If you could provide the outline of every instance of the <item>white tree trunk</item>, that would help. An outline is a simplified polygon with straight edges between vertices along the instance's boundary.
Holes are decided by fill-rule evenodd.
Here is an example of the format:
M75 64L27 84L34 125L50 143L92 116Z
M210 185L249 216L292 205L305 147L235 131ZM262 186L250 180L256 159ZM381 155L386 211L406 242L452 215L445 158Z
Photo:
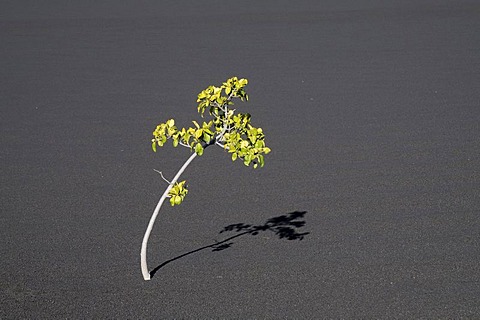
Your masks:
M167 197L169 192L184 171L197 155L194 151L193 153L183 165L177 173L163 194L158 203L149 222L148 226L143 239L141 250L141 268L144 280L151 280L150 274L148 270L146 257L147 253L147 243L155 221L157 216L164 201Z

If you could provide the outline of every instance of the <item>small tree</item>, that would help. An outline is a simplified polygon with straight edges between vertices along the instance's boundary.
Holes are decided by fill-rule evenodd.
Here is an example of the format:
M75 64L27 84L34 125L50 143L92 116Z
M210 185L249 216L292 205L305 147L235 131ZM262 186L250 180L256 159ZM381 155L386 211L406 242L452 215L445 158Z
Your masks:
M198 111L203 118L207 108L212 119L208 122L199 123L193 121L194 127L178 129L173 118L163 123L159 124L153 132L152 149L156 152L157 146L162 146L171 139L174 147L182 146L190 149L192 153L171 181L169 181L159 172L163 179L167 182L168 186L159 201L150 220L142 242L141 255L141 267L143 276L146 281L151 279L146 262L147 244L154 222L165 199L169 198L172 206L181 204L188 192L184 181L178 182L180 176L197 155L201 156L206 148L212 145L220 146L230 154L232 161L239 159L247 166L251 165L255 168L264 166L264 154L268 154L270 150L265 144L265 137L262 129L250 125L250 113L235 113L236 110L232 108L234 104L233 100L238 98L242 101L249 100L244 88L248 84L248 79L240 79L233 77L224 82L220 87L210 86L197 95Z

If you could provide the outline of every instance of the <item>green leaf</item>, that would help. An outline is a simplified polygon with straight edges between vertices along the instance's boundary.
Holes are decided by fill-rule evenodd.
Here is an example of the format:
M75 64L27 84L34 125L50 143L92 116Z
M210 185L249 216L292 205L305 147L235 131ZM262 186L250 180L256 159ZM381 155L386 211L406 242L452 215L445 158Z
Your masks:
M255 144L255 148L263 148L265 144L264 141L260 140L257 140Z
M263 155L258 155L258 160L261 167L265 166L264 165L264 159Z
M174 204L177 205L178 205L182 203L182 197L180 196L175 196L174 199Z
M175 134L176 133L176 129L175 127L171 127L166 131L168 131L168 135L171 136Z
M152 142L152 149L155 153L157 151L156 146L157 148L157 144L155 139L153 139Z
M210 143L211 139L211 136L209 134L205 133L203 135L203 139L207 144Z
M200 139L203 133L203 129L198 129L195 133L195 137L198 139Z
M204 149L200 143L198 143L195 147L195 151L199 156L203 155Z
M235 153L232 153L232 161L235 161L236 160L238 156L237 153L233 152Z

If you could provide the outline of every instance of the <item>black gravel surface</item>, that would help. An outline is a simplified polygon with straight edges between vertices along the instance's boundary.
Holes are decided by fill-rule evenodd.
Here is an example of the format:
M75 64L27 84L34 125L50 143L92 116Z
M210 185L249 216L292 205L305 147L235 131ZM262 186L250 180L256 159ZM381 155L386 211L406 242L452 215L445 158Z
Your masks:
M476 1L432 0L260 1L0 1L0 154L1 168L0 319L150 318L155 319L299 319L344 318L349 319L480 318L480 4ZM171 178L190 154L187 149L166 147L153 154L150 145L151 133L157 124L173 117L181 127L198 118L195 101L198 91L235 75L248 78L250 101L236 106L253 114L252 123L263 128L272 151L263 169L254 170L232 161L220 148L211 147L184 172L191 190L181 207L163 207L149 242L148 259L153 278L144 282L140 270L140 246L150 215L166 185L154 168Z

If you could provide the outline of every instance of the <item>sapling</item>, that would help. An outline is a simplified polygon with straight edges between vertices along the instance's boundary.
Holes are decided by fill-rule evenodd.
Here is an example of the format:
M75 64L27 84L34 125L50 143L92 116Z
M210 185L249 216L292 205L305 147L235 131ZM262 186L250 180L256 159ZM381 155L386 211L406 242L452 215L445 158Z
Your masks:
M248 100L248 96L244 89L249 80L232 77L218 87L210 86L197 95L197 110L203 118L207 109L212 120L200 124L193 120L194 127L178 129L173 118L159 124L153 132L152 149L156 152L158 146L163 147L168 140L172 140L174 147L180 146L188 148L193 152L170 182L158 171L163 179L169 184L156 206L144 236L141 251L141 270L145 280L150 280L151 276L148 270L146 258L148 240L156 218L164 201L168 198L172 206L181 204L188 192L185 181L178 182L181 175L197 155L202 156L206 148L212 145L219 146L229 153L232 161L240 160L247 166L251 165L255 168L264 166L264 155L269 153L270 149L265 145L265 137L262 129L253 126L250 122L251 116L247 113L236 113L233 108L235 98L243 101Z

